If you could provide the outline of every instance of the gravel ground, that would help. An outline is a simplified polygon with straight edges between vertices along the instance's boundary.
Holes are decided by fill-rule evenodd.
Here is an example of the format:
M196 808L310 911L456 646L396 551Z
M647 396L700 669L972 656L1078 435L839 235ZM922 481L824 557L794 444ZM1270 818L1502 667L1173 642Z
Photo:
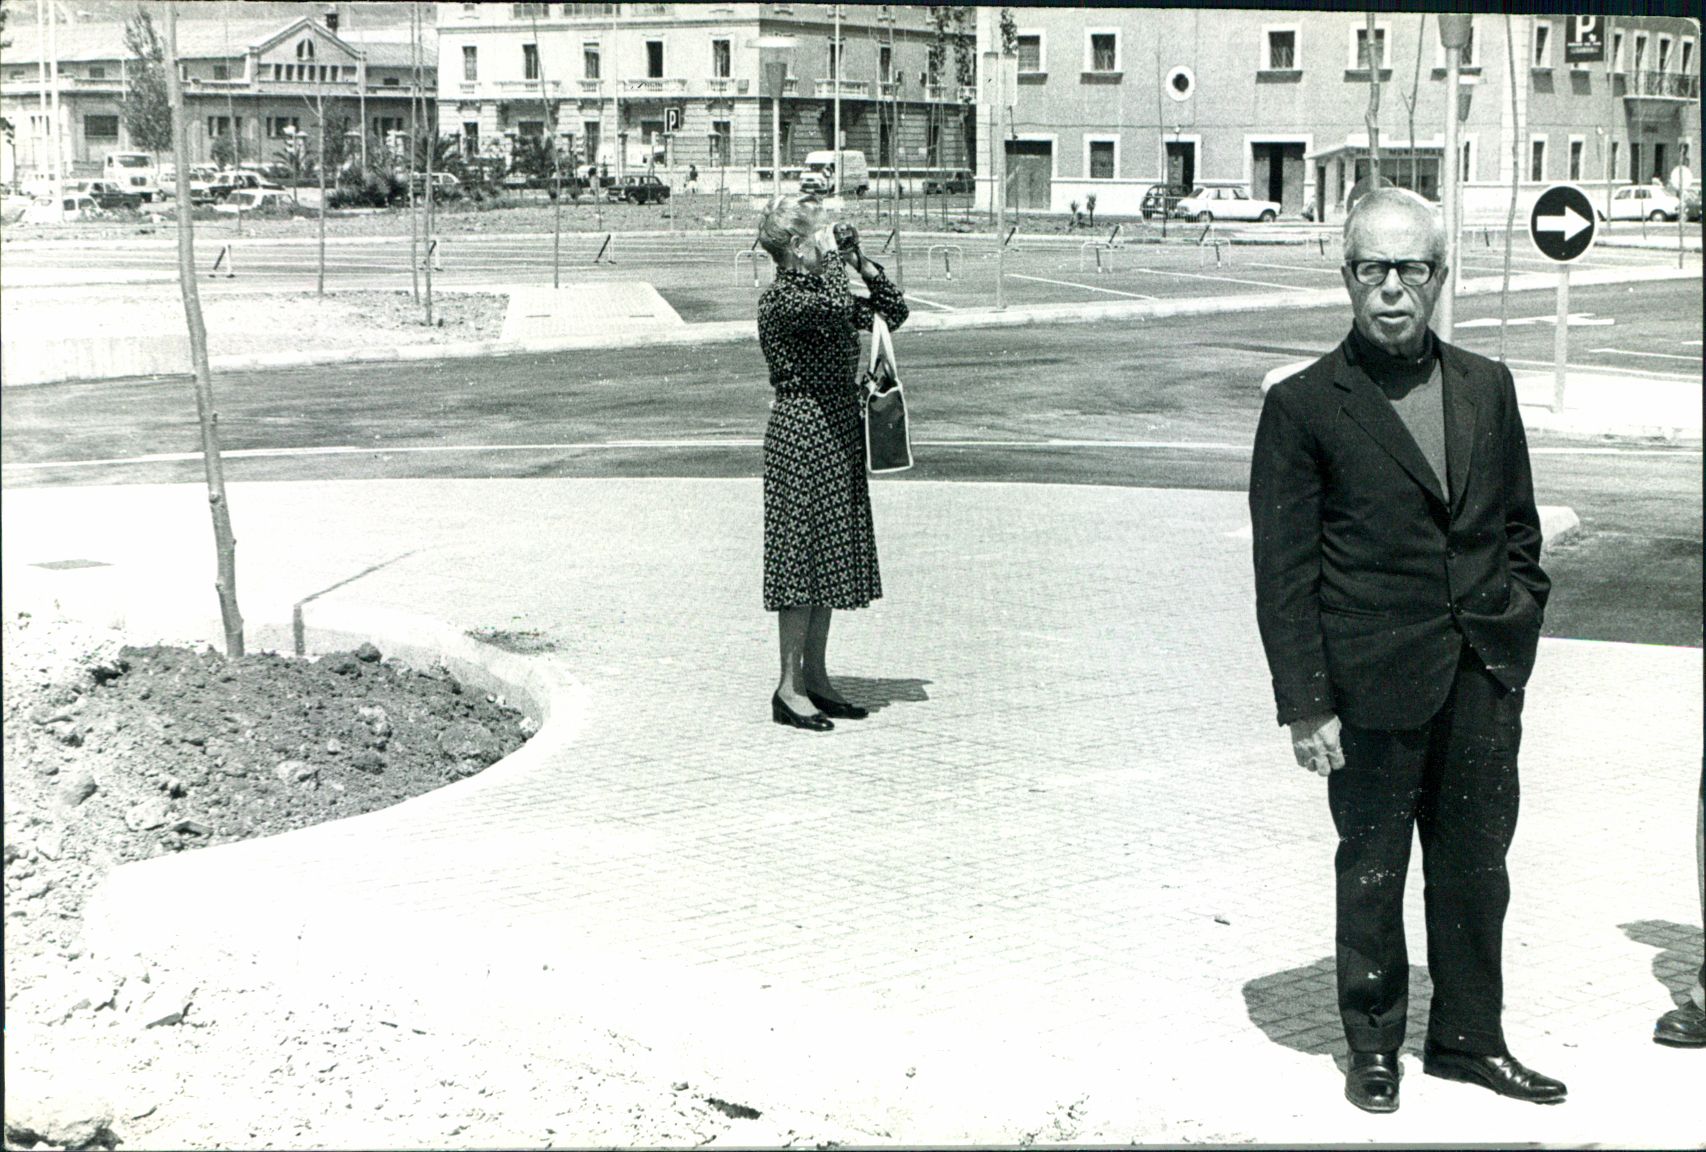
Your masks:
M424 326L424 310L407 291L344 291L317 297L312 293L287 292L231 294L203 293L201 299L210 357L300 350L304 333L313 333L317 348L362 347L377 342L398 345L497 340L501 334L509 297L505 293L434 292L434 327ZM76 307L68 306L71 288L5 293L0 299L0 320L13 331L31 331L47 337L75 337L93 309L101 315L103 335L116 336L185 332L184 309L175 283L122 289L75 289Z
M387 985L285 990L241 969L197 985L143 958L88 956L80 937L83 903L110 869L126 861L293 829L389 805L480 770L520 745L532 723L494 697L468 691L442 670L411 670L388 662L371 646L306 661L256 653L231 661L213 652L149 643L108 631L21 616L4 622L5 1148L163 1148L695 1146L711 1143L812 1147L835 1143L802 1133L831 1126L721 1098L678 1068L660 1068L644 1044L600 1026L496 1034L398 999ZM480 637L513 650L502 634Z

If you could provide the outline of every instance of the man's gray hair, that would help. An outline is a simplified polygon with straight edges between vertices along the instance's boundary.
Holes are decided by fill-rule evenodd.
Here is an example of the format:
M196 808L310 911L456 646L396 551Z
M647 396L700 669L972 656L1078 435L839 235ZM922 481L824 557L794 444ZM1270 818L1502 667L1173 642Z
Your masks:
M814 197L790 194L774 196L766 206L759 218L757 240L779 267L783 261L783 253L789 251L795 238L809 235L821 210L821 203Z
M1394 186L1382 186L1369 191L1361 197L1347 216L1343 228L1343 241L1345 253L1350 255L1353 232L1357 224L1366 213L1397 208L1423 217L1430 225L1429 256L1442 263L1447 255L1447 239L1443 222L1438 206L1412 190Z

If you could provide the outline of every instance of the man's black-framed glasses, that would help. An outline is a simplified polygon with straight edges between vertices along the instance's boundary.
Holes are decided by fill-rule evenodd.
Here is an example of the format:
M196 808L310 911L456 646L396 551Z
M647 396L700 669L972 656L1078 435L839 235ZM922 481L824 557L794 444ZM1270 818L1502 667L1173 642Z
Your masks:
M1368 286L1378 286L1384 283L1389 273L1396 268L1401 283L1407 286L1420 286L1429 282L1437 270L1434 262L1419 260L1386 261L1380 260L1355 260L1347 263L1357 281Z

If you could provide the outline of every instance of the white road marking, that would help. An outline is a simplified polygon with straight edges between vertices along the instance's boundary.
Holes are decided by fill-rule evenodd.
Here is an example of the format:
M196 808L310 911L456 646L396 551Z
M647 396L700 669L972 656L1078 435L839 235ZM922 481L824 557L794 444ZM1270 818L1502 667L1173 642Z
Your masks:
M1271 263L1251 262L1248 267L1298 271L1329 275L1339 275L1339 270L1338 266L1319 267L1301 266Z
M1615 325L1615 319L1596 317L1591 313L1570 313L1568 320L1569 327ZM1505 321L1507 327L1527 326L1537 324L1556 324L1556 315L1544 315L1528 317L1512 318ZM1453 327L1460 328L1496 328L1501 323L1497 317L1486 317L1457 322Z
M363 455L386 455L552 451L751 449L763 445L759 438L707 438L703 439L643 440L526 444L468 445L337 446L225 450L221 455L226 459L297 458ZM1195 451L1247 454L1252 450L1249 443L1174 441L1064 439L1030 440L920 440L915 445L934 448L1023 449L1105 449ZM6 464L0 472L200 462L200 452L147 454L135 457ZM1701 457L1701 450L1558 446L1530 448L1531 455L1642 456Z
M1589 349L1589 353L1605 353L1631 356L1657 358L1692 362L1701 359L1696 356L1690 356L1603 347L1599 348Z
M908 302L916 302L948 311L958 311L957 307L936 301L920 296L908 290L905 294Z
M1630 367L1569 363L1566 370L1581 372L1601 372L1614 371L1621 375L1639 379L1672 382L1698 384L1702 381L1699 375L1688 375L1639 369ZM1505 362L1509 365L1551 370L1556 366L1553 360L1543 360L1508 358Z
M1068 281L1010 272L1007 277L1047 283L1077 288L1082 290L1100 292L1126 297L1154 301L1159 297Z
M1260 281L1200 273L1177 272L1148 268L1138 268L1137 271L1151 274L1175 276L1189 278L1227 282L1282 289L1301 292L1310 290L1299 286L1274 282Z

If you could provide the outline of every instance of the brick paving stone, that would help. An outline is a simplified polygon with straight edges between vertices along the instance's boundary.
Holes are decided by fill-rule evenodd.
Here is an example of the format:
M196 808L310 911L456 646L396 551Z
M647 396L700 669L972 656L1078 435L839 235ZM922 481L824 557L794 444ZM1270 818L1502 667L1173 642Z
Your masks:
M1507 1028L1518 1055L1572 1083L1569 1105L1542 1112L1418 1075L1427 981L1417 966L1403 1112L1369 1119L1343 1103L1334 1057L1341 1045L1332 997L1331 830L1320 780L1295 767L1273 713L1253 615L1242 497L1230 493L976 484L875 483L873 493L888 596L867 612L837 614L832 663L850 697L880 705L871 719L814 737L769 724L774 622L758 606L759 494L756 481L588 480L260 484L232 486L250 619L286 618L292 602L389 559L326 599L427 613L453 625L537 628L585 686L586 712L560 759L319 830L127 868L119 889L138 900L138 922L160 901L215 900L234 876L257 893L279 875L327 900L252 902L306 928L303 943L268 953L275 934L238 908L218 920L219 946L275 963L332 963L310 946L368 915L404 940L445 915L461 919L471 957L548 955L576 980L564 993L651 1043L713 1061L737 1059L755 1092L870 1120L902 1142L1011 1141L1085 1100L1076 1140L1699 1143L1674 1104L1691 1078L1676 1056L1651 1052L1650 1024L1698 961L1691 800L1701 758L1700 651L1546 640L1529 702L1507 953ZM213 616L177 565L207 555L204 494L190 487L5 491L6 572L93 539L124 579L138 621ZM1414 964L1424 960L1418 853L1405 906ZM821 1049L836 1036L845 1074L807 1076L797 1054ZM526 997L491 989L492 1019L529 1027ZM452 995L459 964L409 977ZM171 946L193 956L196 927L173 920ZM683 703L679 714L644 713L633 702L654 697ZM877 1070L929 1091L870 1088ZM1260 1084L1248 1099L1228 1100L1225 1084Z

